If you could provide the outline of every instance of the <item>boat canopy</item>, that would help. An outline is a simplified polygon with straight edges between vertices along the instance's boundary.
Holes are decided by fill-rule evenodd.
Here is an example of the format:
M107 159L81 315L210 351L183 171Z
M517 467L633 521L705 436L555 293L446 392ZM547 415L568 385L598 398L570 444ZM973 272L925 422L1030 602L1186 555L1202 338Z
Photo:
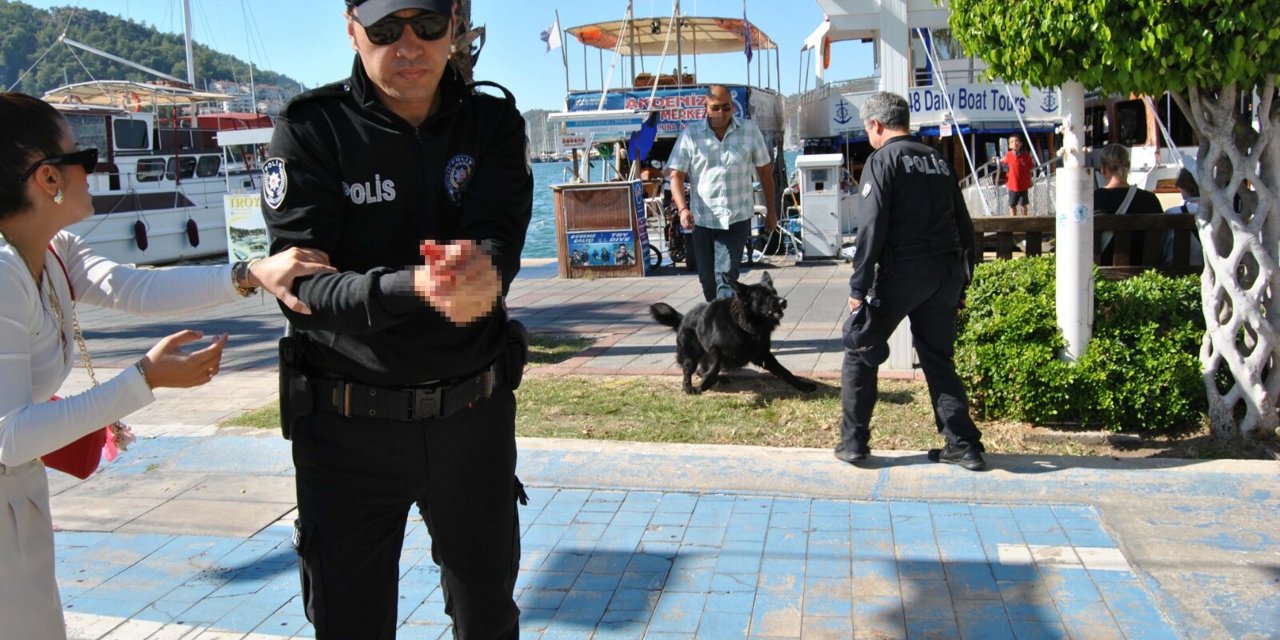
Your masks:
M93 81L68 85L51 90L44 94L43 99L51 104L64 104L115 107L127 110L151 109L157 106L184 106L203 103L224 102L232 100L233 96L213 92L199 91L183 87L128 81L109 80L105 81Z
M565 29L585 46L611 50L619 47L620 55L661 55L666 45L668 53L675 53L677 43L673 38L668 45L668 34L674 27L671 17L635 18L629 22L622 20L596 23ZM740 18L684 17L680 19L680 45L686 51L699 54L742 52L746 44L744 21ZM753 49L776 49L777 45L763 31L748 21Z

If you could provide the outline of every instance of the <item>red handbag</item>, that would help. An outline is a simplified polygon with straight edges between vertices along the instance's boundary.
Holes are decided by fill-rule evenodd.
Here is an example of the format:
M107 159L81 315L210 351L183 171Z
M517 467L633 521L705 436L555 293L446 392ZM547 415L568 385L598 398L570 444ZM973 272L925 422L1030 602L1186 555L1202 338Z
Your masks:
M87 478L99 467L108 438L110 426L96 430L52 452L41 457L45 466L66 473L82 480ZM59 396L53 396L50 400L57 400Z
M40 458L46 466L68 474L82 480L88 478L99 466L104 455L110 462L133 441L132 431L120 421L96 430ZM49 250L57 260L66 278L73 302L72 313L73 336L81 353L82 360L94 387L98 385L74 310L75 292L66 267L61 258L50 243ZM56 395L51 397L51 401L60 399Z

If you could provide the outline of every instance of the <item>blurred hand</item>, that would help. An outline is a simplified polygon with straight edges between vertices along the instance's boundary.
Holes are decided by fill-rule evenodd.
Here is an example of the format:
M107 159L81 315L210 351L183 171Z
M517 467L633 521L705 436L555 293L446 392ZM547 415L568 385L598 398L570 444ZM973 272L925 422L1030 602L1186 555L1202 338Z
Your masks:
M777 214L773 212L768 212L766 215L764 225L764 234L767 236L775 231L778 225L777 222Z
M462 324L477 320L493 310L501 292L501 278L489 255L475 241L465 240L452 244L443 245L430 241L423 241L422 250L426 264L414 269L413 278L415 293L455 324Z
M851 313L857 311L863 303L863 301L850 297L848 300L848 306Z
M203 332L192 330L184 330L161 339L143 358L142 364L146 379L152 388L187 388L202 385L210 381L219 371L222 354L228 338L227 333L214 338L210 345L189 353L184 352L181 347L203 338Z
M249 277L252 283L278 298L292 311L304 314L311 314L310 308L293 294L292 287L296 278L323 272L337 272L330 264L326 253L316 249L294 247L270 257L252 262L249 269Z

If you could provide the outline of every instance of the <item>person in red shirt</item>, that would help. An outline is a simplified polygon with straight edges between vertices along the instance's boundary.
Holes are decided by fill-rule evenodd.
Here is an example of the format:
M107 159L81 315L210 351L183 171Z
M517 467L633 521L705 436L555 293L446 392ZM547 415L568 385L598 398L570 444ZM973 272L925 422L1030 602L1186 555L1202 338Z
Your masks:
M1014 216L1019 215L1016 209L1021 208L1021 215L1028 216L1029 198L1029 192L1032 180L1033 161L1020 136L1014 135L1008 138L1009 149L1001 161L1006 173L1006 183L1009 199L1009 215Z

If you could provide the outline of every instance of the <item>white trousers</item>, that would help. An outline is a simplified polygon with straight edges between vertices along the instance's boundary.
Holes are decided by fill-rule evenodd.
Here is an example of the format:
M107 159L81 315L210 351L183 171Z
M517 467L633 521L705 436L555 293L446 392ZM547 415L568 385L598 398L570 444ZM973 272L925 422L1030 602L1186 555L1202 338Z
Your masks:
M54 544L47 473L42 462L32 461L15 467L0 466L0 638L40 640L65 640L66 634L60 599L55 577Z

